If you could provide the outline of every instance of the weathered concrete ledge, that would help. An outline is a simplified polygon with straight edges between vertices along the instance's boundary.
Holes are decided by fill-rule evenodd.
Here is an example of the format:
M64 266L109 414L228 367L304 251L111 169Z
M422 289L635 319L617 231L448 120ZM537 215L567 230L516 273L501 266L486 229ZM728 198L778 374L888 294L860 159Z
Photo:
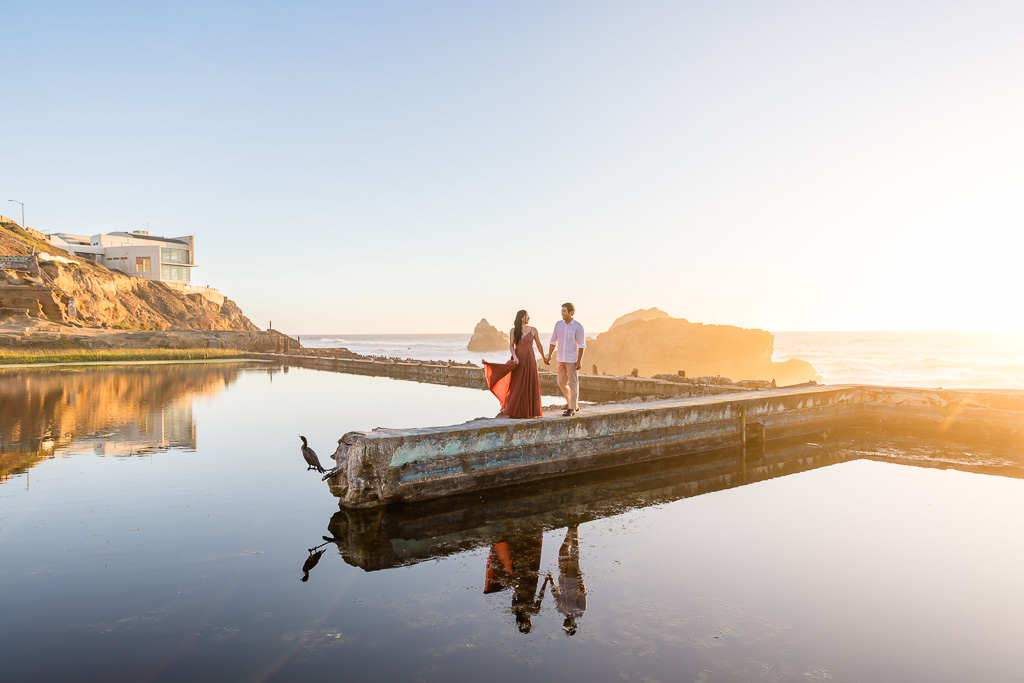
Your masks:
M363 358L352 358L281 353L250 354L250 355L296 366L360 375L389 377L404 380L481 389L487 388L483 369L475 366L434 362L409 362ZM647 378L626 376L580 375L580 399L588 402L611 401L646 396L711 395L745 392L745 388L729 384L683 383ZM541 391L548 396L562 397L553 372L540 371Z
M782 440L774 443L767 453L761 448L729 448L632 465L628 469L614 468L530 485L514 486L404 505L367 509L342 508L332 516L327 530L345 561L369 572L422 562L518 537L584 523L630 510L732 488L847 461L855 457L843 447Z
M337 466L324 477L343 507L367 507L403 501L419 501L684 454L860 424L890 423L941 436L980 434L1024 446L1024 392L954 391L852 386L807 387L748 392L726 396L684 398L636 404L610 404L591 406L571 419L550 415L530 420L480 419L456 426L350 432L342 437L333 456Z
M908 442L925 448L892 448L892 439L908 443L900 434L884 427L871 429L855 428L775 440L749 448L735 447L692 454L517 486L512 486L402 505L366 509L342 508L333 515L328 526L330 538L346 562L370 572L418 563L517 538L533 536L640 508L719 491L861 459L918 467L946 469L1005 477L1024 478L1024 453L1010 449L962 448L959 441L911 438Z
M1024 448L1024 390L937 390L891 387L864 387L864 421L869 424L878 424L907 433L960 439L972 441L1005 442Z

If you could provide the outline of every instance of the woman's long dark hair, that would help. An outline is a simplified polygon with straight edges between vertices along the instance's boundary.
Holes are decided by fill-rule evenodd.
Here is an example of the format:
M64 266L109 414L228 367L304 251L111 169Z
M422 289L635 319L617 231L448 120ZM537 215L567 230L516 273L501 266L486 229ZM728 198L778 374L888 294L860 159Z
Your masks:
M527 314L527 310L519 310L516 315L514 325L514 343L517 345L522 338L523 334L522 329L523 323L523 319Z

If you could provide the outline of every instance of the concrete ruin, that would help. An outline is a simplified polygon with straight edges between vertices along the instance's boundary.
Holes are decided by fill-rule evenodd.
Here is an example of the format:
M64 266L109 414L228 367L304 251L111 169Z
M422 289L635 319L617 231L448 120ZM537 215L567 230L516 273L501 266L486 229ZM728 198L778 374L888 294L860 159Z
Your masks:
M576 476L405 505L368 509L342 508L333 515L328 526L329 536L346 562L370 572L419 563L519 537L580 524L625 512L631 509L673 501L826 466L853 458L842 442L822 446L793 440L774 445L770 450L734 448L720 449L683 458L665 458L654 462L609 469Z
M554 420L554 414L528 420L479 419L461 425L415 429L385 429L344 434L332 456L337 466L323 477L344 508L364 508L393 503L421 501L493 489L510 485L722 448L741 446L842 427L885 424L904 430L942 436L961 434L976 438L1001 440L1024 448L1024 391L953 391L852 385L832 387L800 387L629 404L593 405L574 417Z
M912 437L913 449L892 448L893 440L900 441L900 429L854 427L759 443L750 448L731 447L567 477L384 508L341 508L329 519L327 540L333 542L345 562L369 572L416 564L514 539L581 524L636 509L720 491L865 458L905 466L948 469L1024 479L1024 462L1001 457L998 449L975 448L965 454L960 442Z
M475 365L450 362L427 361L359 356L344 349L295 349L287 354L252 354L253 357L301 367L361 375L389 377L395 379L480 389L487 389L483 368ZM618 401L645 397L696 396L742 392L754 388L767 388L768 382L746 381L733 382L727 378L715 377L684 378L676 375L668 379L625 376L580 375L580 399L587 402ZM562 394L557 387L555 374L543 367L539 373L542 395L561 398Z

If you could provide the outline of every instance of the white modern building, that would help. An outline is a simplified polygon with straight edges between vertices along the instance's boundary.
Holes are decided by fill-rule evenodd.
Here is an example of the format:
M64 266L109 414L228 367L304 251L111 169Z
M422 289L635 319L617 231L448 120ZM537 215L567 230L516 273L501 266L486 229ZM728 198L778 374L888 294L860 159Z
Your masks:
M191 269L196 266L194 259L194 236L168 238L152 236L146 231L99 233L90 237L66 233L51 233L50 238L51 243L82 258L89 258L110 268L135 276L170 283L188 284L191 280Z
M68 233L50 233L50 243L81 258L87 258L102 264L110 269L117 270L130 275L158 281L184 294L198 294L219 306L223 305L225 298L216 288L191 285L191 269L195 267L193 236L168 238L149 235L148 231L116 232L87 236Z

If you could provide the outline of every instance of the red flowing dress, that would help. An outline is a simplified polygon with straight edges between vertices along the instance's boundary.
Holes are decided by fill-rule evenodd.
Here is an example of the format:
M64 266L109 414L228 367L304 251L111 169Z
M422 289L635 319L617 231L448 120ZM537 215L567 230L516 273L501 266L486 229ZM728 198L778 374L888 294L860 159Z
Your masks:
M488 386L490 390L500 401L501 411L505 416L515 418L542 417L540 386L537 362L533 350L534 339L532 330L524 334L515 348L518 364L509 361L505 363L491 363L483 361Z

